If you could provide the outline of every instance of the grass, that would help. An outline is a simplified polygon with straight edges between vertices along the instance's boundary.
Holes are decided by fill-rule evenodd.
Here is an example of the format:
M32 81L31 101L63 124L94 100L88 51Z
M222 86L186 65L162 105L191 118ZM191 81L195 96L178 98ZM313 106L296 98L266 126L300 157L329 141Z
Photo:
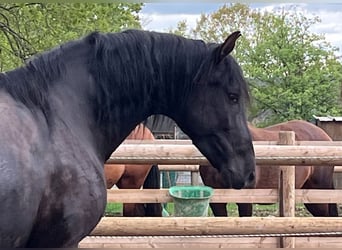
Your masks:
M264 205L254 204L253 207L253 216L258 216L262 217L271 216L278 216L278 205L276 204L268 205ZM108 203L105 212L105 216L121 216L122 214L122 204L120 203ZM296 207L296 214L294 214L298 217L307 217L312 215L308 212L303 204L297 204ZM238 217L238 212L237 205L233 203L231 203L227 205L228 211L229 216L234 217ZM172 217L174 209L174 204L172 203L168 203L165 207L166 210ZM209 208L208 212L208 216L213 216L211 209Z
M121 216L122 214L122 203L107 203L106 209L105 212L105 216Z

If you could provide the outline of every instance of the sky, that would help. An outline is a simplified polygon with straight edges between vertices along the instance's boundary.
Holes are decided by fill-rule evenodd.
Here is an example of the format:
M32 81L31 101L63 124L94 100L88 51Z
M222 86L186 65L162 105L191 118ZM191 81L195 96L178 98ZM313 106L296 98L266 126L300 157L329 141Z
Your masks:
M219 9L224 3L222 2L184 2L162 2L154 3L150 2L145 4L141 12L141 16L143 21L143 28L147 30L162 31L166 32L171 28L176 28L178 21L186 20L189 27L194 27L201 13L209 14ZM328 42L339 48L338 56L342 56L342 2L330 0L330 3L319 3L315 0L308 2L299 4L295 3L303 12L309 15L319 16L321 23L312 26L312 32L319 34L323 34ZM272 8L276 8L282 6L283 4L279 2L269 1L265 1L260 3L246 3L252 8L272 10Z

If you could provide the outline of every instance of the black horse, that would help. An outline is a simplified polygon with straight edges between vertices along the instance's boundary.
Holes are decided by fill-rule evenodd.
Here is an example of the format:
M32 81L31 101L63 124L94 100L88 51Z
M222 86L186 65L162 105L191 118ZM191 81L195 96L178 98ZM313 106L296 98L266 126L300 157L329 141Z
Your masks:
M245 102L248 98L248 90L240 68L230 54L240 33L236 32L230 35L223 44L207 44L202 41L187 39L174 35L133 30L111 34L92 33L81 39L66 43L31 60L24 66L0 75L0 202L0 247L76 247L79 241L90 233L103 215L106 203L106 189L103 166L111 154L137 125L151 115L160 114L171 117L192 140L194 144L223 176L225 187L242 188L254 181L255 165L253 147L245 116Z

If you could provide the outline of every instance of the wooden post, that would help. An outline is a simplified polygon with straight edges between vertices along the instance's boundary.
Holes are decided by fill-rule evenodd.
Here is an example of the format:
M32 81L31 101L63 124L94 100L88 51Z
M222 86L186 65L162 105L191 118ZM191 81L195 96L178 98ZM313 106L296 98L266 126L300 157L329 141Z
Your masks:
M279 217L295 217L295 166L280 166L279 169ZM292 131L279 131L279 145L295 145L295 133ZM280 247L285 248L295 248L295 237L280 237Z
M191 171L191 184L192 186L196 186L199 185L199 172L197 171Z

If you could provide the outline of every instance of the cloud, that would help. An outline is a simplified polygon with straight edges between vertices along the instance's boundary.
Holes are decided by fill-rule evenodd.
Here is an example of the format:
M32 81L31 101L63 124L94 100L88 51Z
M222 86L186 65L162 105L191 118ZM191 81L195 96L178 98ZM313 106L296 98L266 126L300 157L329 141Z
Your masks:
M202 12L211 12L215 11L220 8L219 7L223 5L223 3L212 3L214 2L208 3L198 2L194 3L184 2L185 3L175 2L161 2L159 3L145 3L143 8L143 12L146 13L151 14L155 13L164 14L198 14Z
M169 3L146 3L140 15L141 17L144 29L165 32L176 28L178 22L185 20L190 28L195 27L197 21L200 17L200 13L208 14L217 10L224 4L215 2L211 3ZM321 23L313 24L311 31L325 36L326 40L339 49L338 55L342 57L342 27L341 23L342 9L342 4L328 4L307 3L303 4L295 4L297 11L301 11L309 17L317 16L321 19ZM250 7L253 8L257 8L262 10L273 11L280 7L287 7L294 6L294 4L260 3L256 4L251 2Z
M143 28L146 30L152 30L156 31L165 32L169 31L171 28L174 29L177 27L178 22L186 20L187 23L189 27L195 27L196 23L200 16L200 14L161 14L156 13L152 14L142 14L141 17L143 21Z
M342 8L339 10L317 10L313 13L321 19L321 22L315 24L311 27L311 31L317 34L321 34L325 36L326 40L339 49L338 55L342 57L342 29L341 20L342 12Z
M323 33L338 33L342 34L342 27L341 22L342 10L338 11L320 11L315 14L320 17L321 21L320 23L313 25L313 29L318 32ZM342 41L342 36L341 39Z

